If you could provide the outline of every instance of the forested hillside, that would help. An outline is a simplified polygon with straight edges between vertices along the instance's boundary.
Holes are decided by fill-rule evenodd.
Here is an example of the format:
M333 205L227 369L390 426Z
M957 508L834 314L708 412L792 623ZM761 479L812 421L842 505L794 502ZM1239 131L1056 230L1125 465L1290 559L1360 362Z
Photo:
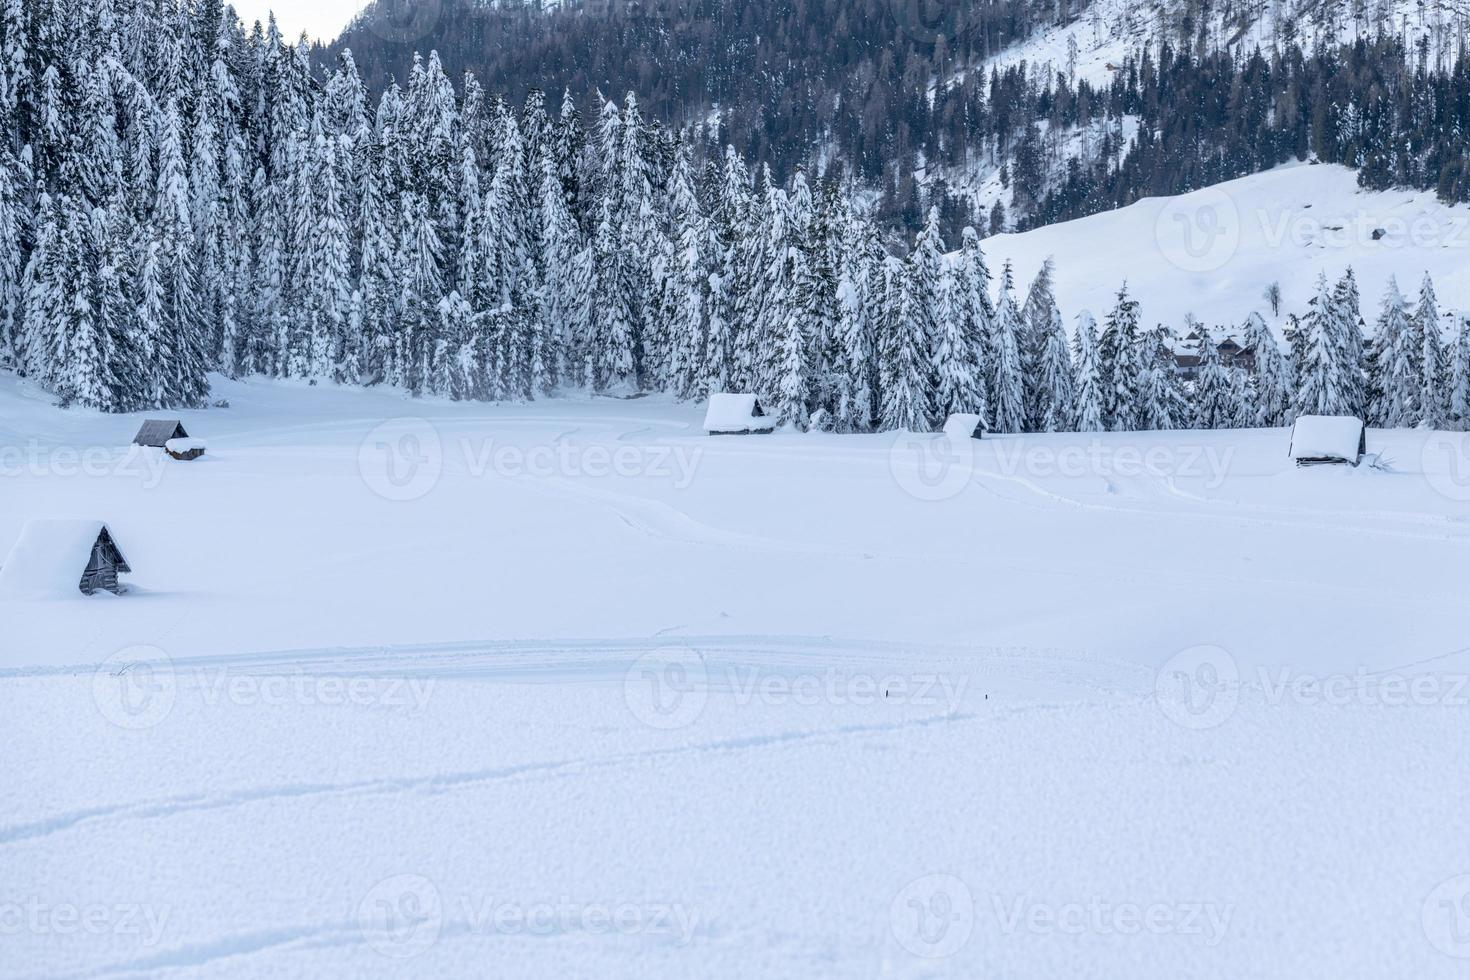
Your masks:
M1364 186L1413 185L1457 202L1470 196L1463 134L1470 123L1470 78L1459 64L1470 18L1454 3L1158 3L904 2L900 0L807 0L797 3L685 0L656 4L575 4L544 11L527 4L445 0L430 5L386 3L371 7L325 54L351 49L371 89L407 75L415 50L437 49L451 75L470 68L518 102L531 90L570 91L584 103L636 90L649 117L685 132L696 158L718 157L729 144L785 181L801 166L815 174L836 166L877 198L871 212L881 226L907 236L919 230L929 206L939 206L943 234L952 238L968 223L984 231L1023 228L1125 205L1143 196L1178 193L1309 156L1365 169ZM1078 70L1084 45L1109 53L1111 69Z
M901 257L885 247L877 224L855 207L854 177L831 170L818 182L798 167L785 182L731 150L702 164L676 131L647 119L635 94L599 103L585 127L575 100L532 93L516 108L469 75L456 87L432 52L373 100L350 55L319 77L304 46L285 45L273 30L247 32L220 4L81 7L52 0L33 8L5 7L0 124L0 358L73 405L117 411L204 403L208 371L391 386L458 399L531 399L568 387L615 393L665 389L687 399L726 389L758 392L784 424L847 431L933 427L954 411L977 411L997 431L1275 424L1297 411L1371 410L1388 425L1463 419L1470 382L1470 336L1444 336L1430 284L1414 308L1389 295L1371 348L1350 278L1297 313L1288 359L1260 321L1242 325L1258 355L1255 375L1218 366L1187 385L1169 360L1173 334L1206 329L1196 324L1150 324L1124 289L1097 336L1085 311L1058 309L1048 266L1021 296L1007 266L994 286L974 228L946 242L935 207Z

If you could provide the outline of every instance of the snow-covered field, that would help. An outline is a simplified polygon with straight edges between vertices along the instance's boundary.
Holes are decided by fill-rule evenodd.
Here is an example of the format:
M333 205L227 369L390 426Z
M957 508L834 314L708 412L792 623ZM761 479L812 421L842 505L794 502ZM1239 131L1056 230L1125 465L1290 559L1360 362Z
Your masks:
M1463 273L1470 261L1470 206L1441 204L1432 192L1359 190L1354 171L1335 165L1291 164L1180 196L1144 199L1131 206L1022 233L991 236L983 244L993 275L1010 259L1022 290L1049 255L1057 262L1057 299L1069 325L1079 310L1089 309L1101 324L1125 279L1147 325L1164 322L1184 335L1186 316L1191 313L1212 325L1238 329L1253 310L1273 320L1263 293L1269 283L1279 283L1283 297L1281 315L1306 313L1321 271L1334 283L1351 265L1361 289L1363 315L1373 321L1390 276L1395 276L1404 295L1413 298L1425 271L1432 275L1442 310L1470 310L1470 282Z
M133 568L128 595L44 600L0 596L0 976L336 976L1463 977L1470 962L1469 644L1463 611L1470 546L1470 447L1461 435L1371 431L1368 446L1389 469L1291 468L1281 431L1004 437L954 448L932 436L701 436L699 408L661 400L563 400L508 407L408 401L392 394L262 383L217 385L233 408L184 414L209 453L189 464L123 450L139 419L59 412L10 378L0 378L0 556L32 517L104 518Z

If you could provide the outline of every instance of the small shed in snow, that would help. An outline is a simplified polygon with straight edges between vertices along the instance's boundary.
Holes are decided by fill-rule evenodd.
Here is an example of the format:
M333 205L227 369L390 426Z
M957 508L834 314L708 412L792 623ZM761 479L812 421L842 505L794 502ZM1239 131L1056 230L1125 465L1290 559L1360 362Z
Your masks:
M196 459L205 453L206 445L203 440L190 438L178 438L168 440L164 447L166 453L175 460L188 461Z
M164 448L169 440L190 438L179 420L150 420L144 422L133 439L133 444L147 447Z
M705 430L709 435L769 433L775 429L775 421L766 415L754 394L713 393L710 397L705 420Z
M985 432L985 424L980 415L971 413L957 413L949 416L944 426L944 433L953 439L982 439Z
M1366 451L1366 425L1361 419L1349 416L1300 416L1294 423L1289 453L1298 466L1326 464L1347 464L1357 467Z
M93 520L31 520L24 525L19 538L0 568L0 594L63 597L73 595L79 591L87 596L101 589L119 594L122 590L117 575L132 571L104 522Z

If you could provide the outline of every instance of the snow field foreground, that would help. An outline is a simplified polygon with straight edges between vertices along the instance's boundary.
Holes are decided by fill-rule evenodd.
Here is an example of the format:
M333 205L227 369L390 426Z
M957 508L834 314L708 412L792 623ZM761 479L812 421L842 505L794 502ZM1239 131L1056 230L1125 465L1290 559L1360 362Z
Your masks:
M1459 977L1470 960L1470 845L1463 832L1470 665L1462 613L1470 517L1470 446L1461 434L1369 431L1369 446L1391 469L1292 468L1285 430L1005 437L977 443L927 435L702 437L698 406L602 399L504 407L403 401L383 392L220 384L233 409L184 414L210 452L163 468L122 448L139 420L56 412L12 384L0 390L0 552L28 518L106 519L135 570L128 595L41 601L0 597L0 716L8 721L0 781L0 976L748 976Z

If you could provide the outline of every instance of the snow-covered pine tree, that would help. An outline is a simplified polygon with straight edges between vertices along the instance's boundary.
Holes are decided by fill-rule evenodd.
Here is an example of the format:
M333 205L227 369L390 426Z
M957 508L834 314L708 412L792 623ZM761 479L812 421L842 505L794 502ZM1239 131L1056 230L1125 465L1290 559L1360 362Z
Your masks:
M1250 422L1252 426L1269 427L1287 424L1291 401L1288 373L1289 367L1279 346L1262 316L1255 311L1248 316L1243 329L1244 346L1254 356L1254 370L1252 392L1252 405L1254 412Z
M1213 334L1209 326L1189 317L1189 332L1196 337L1199 366L1193 390L1193 427L1200 429L1224 428L1229 426L1236 413L1229 377L1221 361Z
M585 248L575 219L568 205L554 154L543 156L538 198L540 203L540 234L547 273L542 279L543 296L541 305L546 321L545 329L551 354L548 369L552 385L580 380L571 369L573 351L580 351L585 339L589 282Z
M154 208L156 217L155 227L161 248L159 273L163 308L163 335L156 354L163 382L161 407L197 407L204 404L208 391L206 350L204 343L205 327L199 314L193 235L189 213L189 194L181 137L179 108L171 103L163 113L159 143L159 158Z
M1049 255L1030 284L1021 312L1022 329L1019 342L1022 360L1027 426L1030 430L1049 431L1041 428L1043 416L1055 413L1053 394L1045 390L1042 380L1042 364L1050 332L1061 317L1054 294L1054 262Z
M1470 318L1463 315L1459 318L1459 331L1450 356L1450 390L1449 395L1450 417L1455 427L1462 430L1470 428Z
M1368 407L1367 383L1363 372L1365 342L1359 289L1353 269L1349 266L1335 288L1333 295L1335 316L1339 319L1342 341L1338 348L1338 376L1341 380L1348 410L1356 417L1364 418Z
M1073 360L1076 371L1076 384L1070 421L1072 429L1079 432L1096 432L1104 430L1102 380L1099 360L1098 341L1095 319L1089 311L1083 310L1078 314L1073 336Z
M1319 273L1315 295L1307 314L1298 327L1305 342L1299 369L1299 388L1296 395L1296 410L1298 415L1342 415L1351 412L1350 382L1343 374L1344 357L1343 348L1346 342L1346 326L1324 273Z
M18 361L17 340L20 300L20 276L22 269L21 213L22 205L14 176L13 157L6 146L0 145L0 366L12 365Z
M915 340L925 359L924 368L926 376L926 412L931 423L942 422L947 406L935 402L940 367L935 351L940 343L943 329L940 313L941 290L944 271L944 249L939 230L939 209L931 207L909 257L910 277L912 292L909 301L909 313L916 335Z
M1374 388L1376 400L1372 408L1372 422L1383 427L1411 427L1418 423L1419 413L1418 400L1422 381L1415 365L1414 330L1395 279L1391 276L1382 302L1380 315L1375 325ZM1315 362L1315 351L1309 355L1309 364Z
M1426 271L1421 281L1418 302L1413 313L1413 329L1419 352L1417 363L1419 381L1417 425L1426 428L1443 428L1450 408L1445 398L1446 376L1438 304L1432 280Z
M342 148L338 138L319 131L314 138L316 184L314 217L316 221L309 288L311 342L307 370L309 377L355 384L358 378L348 373L346 328L349 299L351 295L349 241L341 176Z
M403 272L400 304L402 326L396 336L394 359L396 370L392 380L416 393L424 389L432 372L432 360L437 347L439 319L439 302L443 297L442 245L425 197L406 191L401 198L401 234L396 261Z
M1144 368L1143 351L1139 330L1140 306L1128 295L1126 281L1117 295L1115 304L1106 321L1099 343L1100 373L1103 389L1104 423L1112 431L1129 431L1139 427L1141 420L1142 373Z
M883 264L884 297L880 318L880 353L883 365L881 419L881 429L888 430L928 431L929 404L928 391L928 367L919 333L911 314L912 281L909 267L901 260L890 257Z
M1006 262L1002 274L999 293L995 306L990 345L993 355L989 385L994 431L1006 433L1022 432L1025 426L1025 401L1022 357L1020 347L1023 331L1020 312L1015 302L1013 277L1010 263Z
M1029 332L1036 348L1029 404L1030 426L1034 431L1051 432L1066 430L1074 400L1075 377L1061 312L1056 303L1052 287L1054 267L1049 257L1033 284L1027 300L1030 308Z
M1173 361L1173 334L1165 325L1159 324L1143 338L1143 369L1140 393L1142 401L1139 422L1141 428L1166 431L1184 427L1192 423L1194 411L1181 389Z
M979 412L989 425L991 417L989 379L994 358L990 343L993 332L994 308L990 299L990 276L977 231L970 226L963 230L961 248L954 271L960 308L963 312L962 329L963 346L973 363L977 389L976 407L972 411Z

